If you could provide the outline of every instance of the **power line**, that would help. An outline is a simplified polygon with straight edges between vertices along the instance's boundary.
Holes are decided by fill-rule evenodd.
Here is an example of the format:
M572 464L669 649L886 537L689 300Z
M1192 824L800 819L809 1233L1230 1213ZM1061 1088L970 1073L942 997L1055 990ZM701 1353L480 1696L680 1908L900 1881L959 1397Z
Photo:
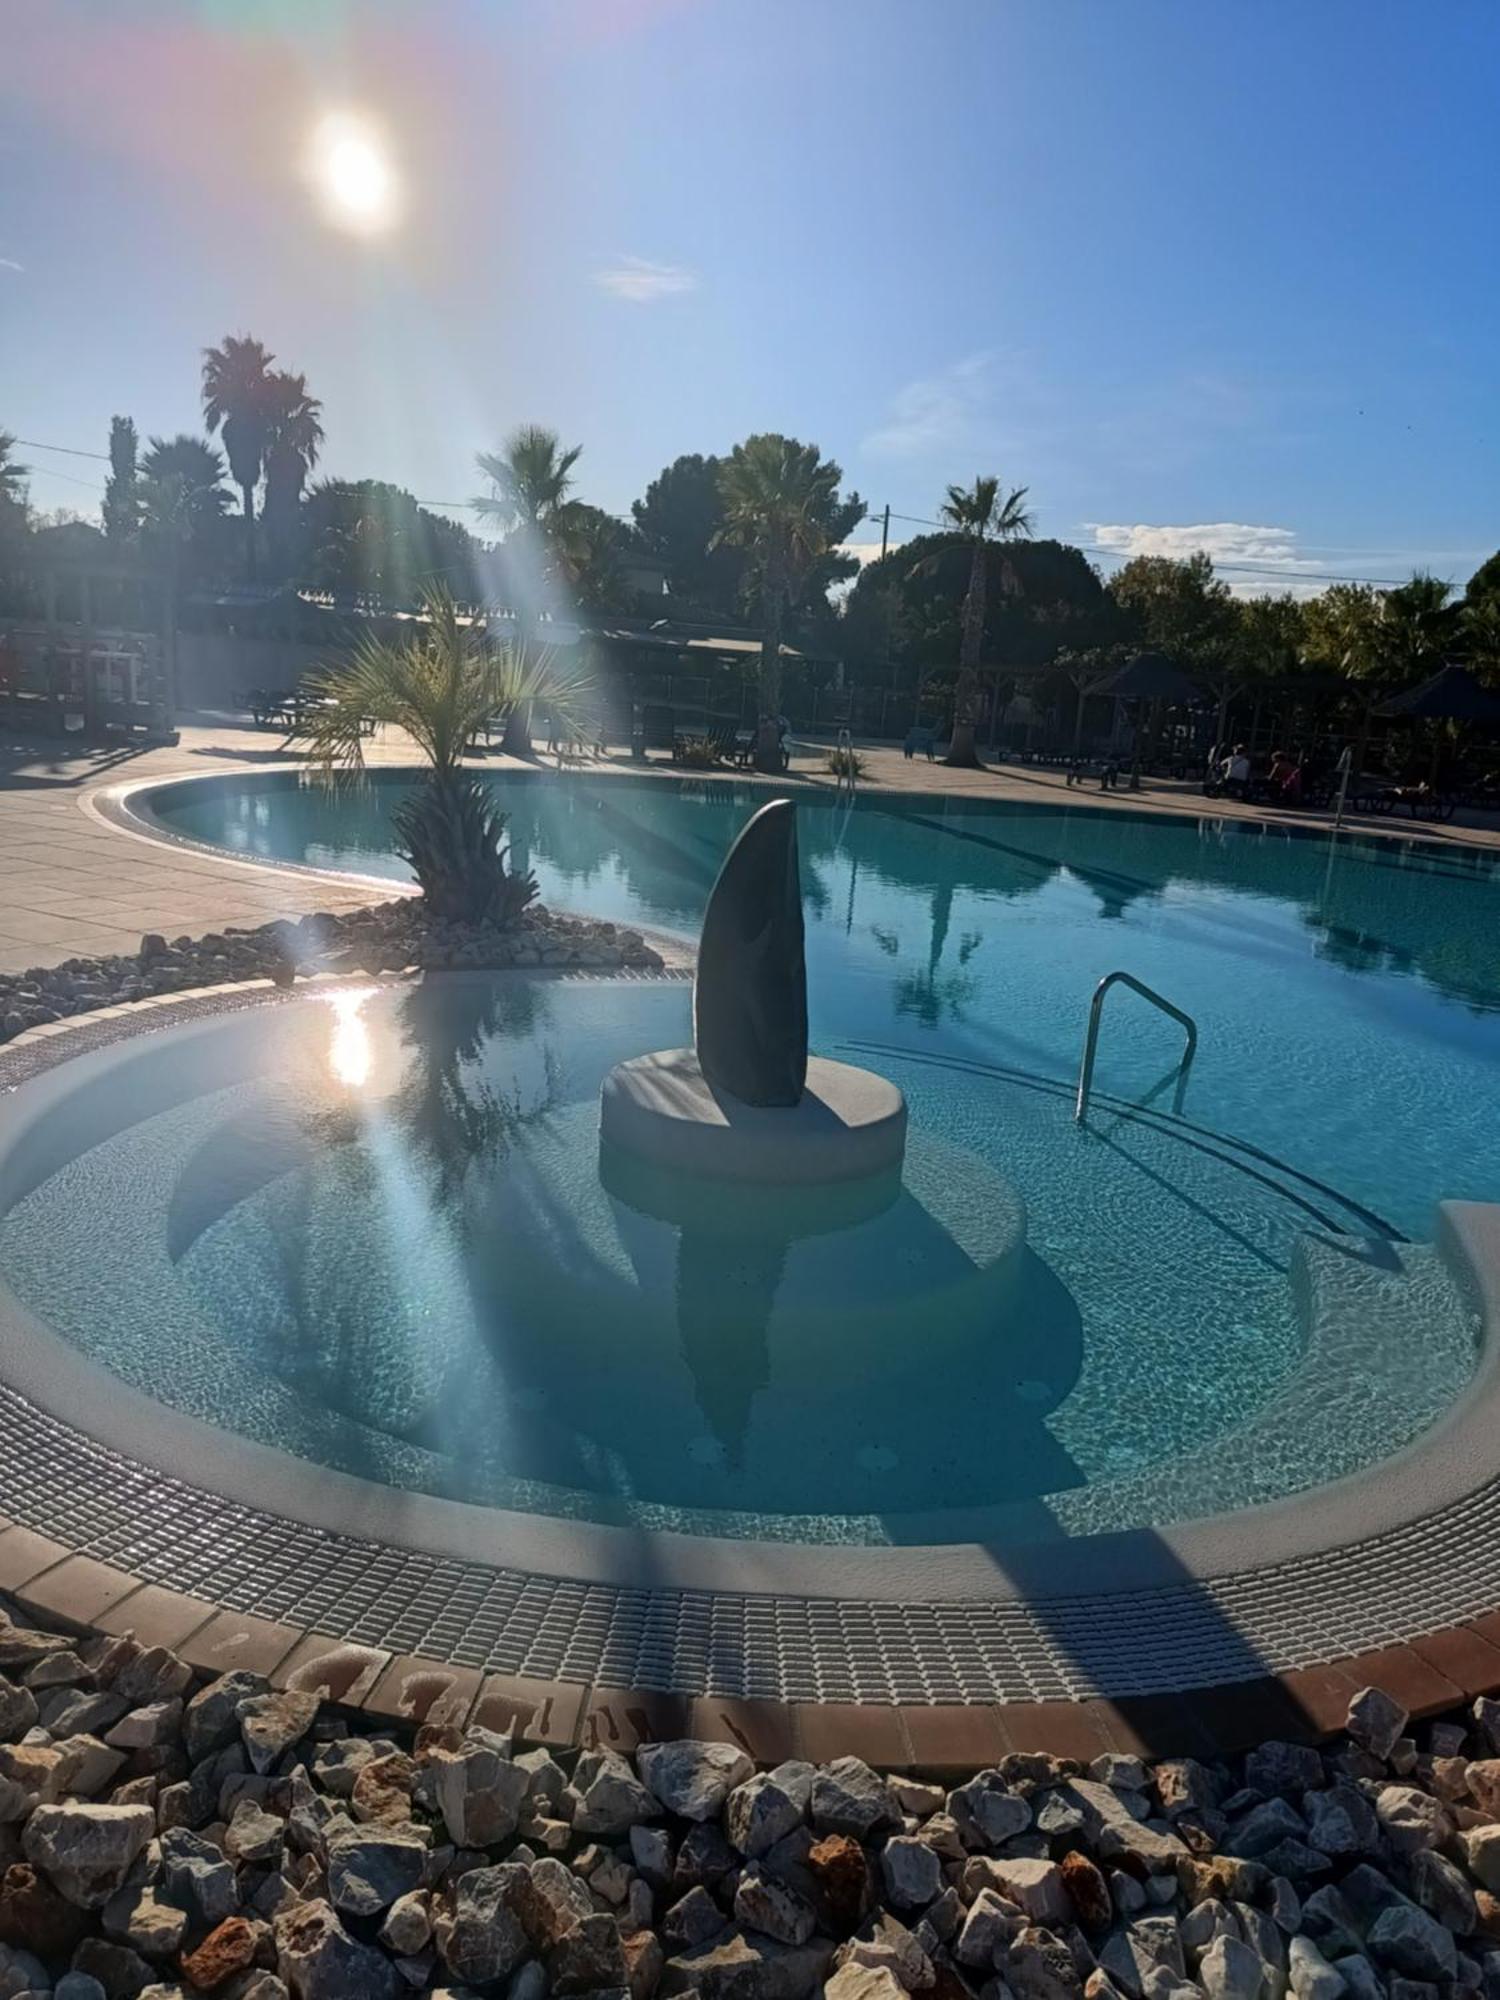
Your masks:
M109 454L61 446L17 437L13 442L28 449L41 450L67 455L93 459L109 463Z
M1213 558L1213 567L1218 573L1279 579L1286 582L1362 583L1384 588L1399 588L1407 579L1301 569L1290 570L1274 564L1229 561ZM26 448L110 463L108 454L16 437L15 444ZM888 508L875 512L867 512L862 518L869 521L890 520L932 528L942 528L944 523L932 517L913 516ZM482 511L485 503L473 499L464 501L420 499L415 504L429 508L441 508L453 511ZM1110 561L1129 561L1121 552L1090 544L1072 543L1082 553ZM105 490L97 484L53 469L39 468L44 476L71 481L95 491ZM624 522L624 515L611 517Z

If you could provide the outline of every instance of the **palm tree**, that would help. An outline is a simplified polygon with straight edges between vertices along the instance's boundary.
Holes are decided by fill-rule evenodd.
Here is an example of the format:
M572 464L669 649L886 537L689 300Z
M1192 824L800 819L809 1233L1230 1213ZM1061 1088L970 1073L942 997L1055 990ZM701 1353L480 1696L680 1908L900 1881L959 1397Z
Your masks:
M15 462L12 456L17 440L13 434L0 431L0 505L22 508L26 505L27 490L25 483L27 468Z
M1378 647L1393 678L1414 681L1437 670L1455 635L1459 609L1451 602L1451 585L1426 573L1416 572L1407 583L1385 592L1380 606Z
M276 370L268 377L269 403L264 453L265 493L262 514L274 546L283 562L291 557L304 485L317 462L324 436L321 420L321 402L308 394L305 375Z
M242 493L246 543L246 574L252 581L256 573L254 492L261 476L275 397L271 367L274 357L260 342L247 336L227 336L218 347L205 350L202 374L202 397L207 430L221 433L234 481Z
M138 498L144 529L185 542L193 540L211 523L224 517L231 499L223 484L226 469L222 454L204 440L191 434L180 433L171 438L152 437L140 464Z
M821 460L816 445L804 445L779 434L756 434L737 445L720 467L720 488L725 516L713 544L749 548L758 560L762 632L758 695L760 713L756 747L757 768L772 772L782 768L777 716L780 705L782 631L789 603L805 571L831 545L830 518L836 505L841 469L835 462Z
M951 541L971 548L969 579L963 604L958 681L955 689L953 727L946 764L968 768L977 767L975 705L983 642L989 568L994 545L1030 535L1034 520L1024 505L1028 488L1013 489L1002 496L997 477L977 477L971 489L950 485L939 512Z
M584 503L566 502L553 517L551 569L577 605L591 609L618 609L628 594L622 572L622 558L631 533L624 525L599 509Z
M326 782L363 773L365 735L374 724L394 724L414 739L429 768L425 781L395 810L397 849L410 864L433 914L440 919L501 925L513 922L537 892L534 877L515 874L501 843L504 822L484 788L462 764L478 732L495 714L544 698L564 720L576 719L585 690L581 679L557 675L548 660L491 639L482 620L465 616L446 587L431 587L424 593L422 617L397 641L367 636L344 662L313 678L311 692L323 705L314 707L303 731L313 769Z
M581 445L563 450L557 433L541 426L526 424L512 433L499 453L478 453L476 463L491 484L491 493L474 501L476 513L502 528L517 587L518 644L528 654L535 648L530 607L553 566L559 518L574 484L571 472L581 454ZM529 705L513 708L502 747L516 756L530 754Z
M505 442L502 452L477 454L477 465L492 484L492 494L473 503L481 517L495 522L504 531L535 531L544 528L565 502L573 487L572 470L581 454L581 445L562 451L557 433L540 426L528 425L517 429Z

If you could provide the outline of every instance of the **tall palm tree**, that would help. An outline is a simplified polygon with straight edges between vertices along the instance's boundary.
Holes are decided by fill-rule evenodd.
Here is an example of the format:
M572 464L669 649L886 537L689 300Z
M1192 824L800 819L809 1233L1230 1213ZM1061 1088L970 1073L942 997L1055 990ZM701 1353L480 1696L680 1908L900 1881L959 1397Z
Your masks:
M581 445L563 450L557 433L540 426L526 424L512 433L499 453L478 453L478 468L491 481L492 493L475 501L476 512L505 531L542 529L564 504L573 487L572 470L581 454Z
M304 485L316 464L324 438L321 422L321 402L308 394L305 375L276 370L267 377L269 395L264 453L265 493L262 514L278 556L284 561L291 556Z
M777 714L780 706L782 634L788 605L805 570L828 549L841 469L835 462L821 460L816 445L804 445L779 434L756 434L737 445L719 469L724 518L713 543L748 548L758 562L762 633L758 691L760 715L756 747L757 768L770 771L781 769Z
M270 370L274 357L259 341L247 336L227 336L218 347L205 350L202 374L202 399L207 430L221 433L233 478L242 493L246 544L246 574L252 581L256 574L254 493L262 472L275 394Z
M535 894L535 879L515 873L501 844L504 818L463 761L478 732L498 712L544 698L565 721L576 720L586 689L581 679L556 673L550 661L491 639L482 620L462 614L450 590L433 586L424 593L422 615L399 640L365 637L343 662L312 678L312 693L319 699L302 731L314 771L326 781L363 773L366 731L374 724L395 724L414 740L429 766L425 782L398 807L394 819L399 851L408 860L434 916L447 920L504 924L513 921Z
M557 433L542 426L524 425L509 435L499 453L477 453L476 464L491 484L491 491L474 502L476 512L502 529L517 585L518 646L527 654L537 649L531 608L554 566L559 519L574 485L572 473L583 447L562 448ZM502 747L514 755L530 754L529 703L512 709Z
M952 541L971 548L969 578L962 609L959 672L955 692L953 726L946 764L971 768L978 766L975 708L983 641L989 570L996 545L1030 535L1034 521L1025 504L1028 488L1012 489L1002 495L997 477L978 477L970 489L950 484L939 513Z

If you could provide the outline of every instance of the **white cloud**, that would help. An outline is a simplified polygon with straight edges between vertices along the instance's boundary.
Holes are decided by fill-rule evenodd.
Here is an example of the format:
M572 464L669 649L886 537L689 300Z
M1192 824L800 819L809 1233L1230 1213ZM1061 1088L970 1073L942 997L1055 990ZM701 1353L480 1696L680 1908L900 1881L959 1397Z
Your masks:
M681 266L655 262L635 256L622 256L611 266L594 273L594 283L613 296L629 302L645 304L696 289L698 281L694 273Z
M1296 532L1285 527L1226 522L1189 524L1082 524L1098 548L1125 561L1138 556L1160 556L1181 560L1201 551L1208 554L1236 595L1257 595L1289 590L1298 595L1315 595L1324 585L1308 580L1307 572L1321 573L1327 560L1302 554Z
M868 454L911 459L971 445L985 416L989 399L991 352L985 351L967 356L938 373L911 381L894 395L886 420L863 439L863 450Z
M862 568L878 560L882 552L879 542L845 542L838 545L838 552L856 560ZM886 552L891 553L903 546L903 542L893 539L887 542Z
M0 267L18 273L23 272L25 267L17 260L7 257L0 257Z

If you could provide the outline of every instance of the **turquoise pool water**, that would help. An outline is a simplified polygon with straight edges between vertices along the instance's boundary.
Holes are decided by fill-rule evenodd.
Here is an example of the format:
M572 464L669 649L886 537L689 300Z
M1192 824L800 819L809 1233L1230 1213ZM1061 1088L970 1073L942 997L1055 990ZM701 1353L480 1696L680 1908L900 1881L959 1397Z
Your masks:
M753 1215L702 1198L678 1211L600 1167L597 1086L614 1061L690 1038L685 983L531 982L478 975L329 1001L312 998L144 1040L89 1100L98 1135L27 1184L0 1222L0 1275L32 1307L127 1380L209 1421L391 1484L549 1513L764 1538L867 1541L1045 1537L1164 1523L1284 1496L1367 1466L1418 1436L1462 1390L1474 1367L1475 1324L1430 1241L1436 1200L1500 1197L1498 882L1491 864L1416 843L1296 840L1239 823L864 796L852 811L812 797L800 814L813 1047L890 1073L908 1095L913 1136L903 1186L873 1215L808 1202ZM691 934L727 842L762 795L728 785L549 776L496 782L517 851L551 903ZM164 826L248 854L395 874L384 838L396 785L342 798L253 777L151 795ZM1156 986L1199 1021L1200 1048L1178 1116L1172 1102L1180 1030L1122 990L1108 1004L1089 1128L1073 1125L1071 1096L1093 984L1120 967Z

